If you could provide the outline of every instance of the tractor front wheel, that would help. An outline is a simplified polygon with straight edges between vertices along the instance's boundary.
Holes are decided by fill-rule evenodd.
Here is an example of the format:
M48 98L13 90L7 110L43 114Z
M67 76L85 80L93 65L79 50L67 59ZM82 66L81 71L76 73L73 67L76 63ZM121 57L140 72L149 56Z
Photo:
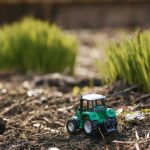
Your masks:
M67 127L66 127L68 132L73 135L76 134L76 121L72 119L71 119L67 121Z
M88 135L90 135L95 136L96 134L97 128L94 127L92 121L91 122L88 118L84 118L83 126L84 132Z

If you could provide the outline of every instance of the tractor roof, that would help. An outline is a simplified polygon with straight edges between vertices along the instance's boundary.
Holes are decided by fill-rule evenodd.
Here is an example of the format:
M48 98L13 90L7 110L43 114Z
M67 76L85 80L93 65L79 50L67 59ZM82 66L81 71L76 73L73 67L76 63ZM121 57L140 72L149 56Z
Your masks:
M106 98L105 96L97 94L86 94L88 95L83 95L81 98L84 100L92 101L96 100L100 100Z

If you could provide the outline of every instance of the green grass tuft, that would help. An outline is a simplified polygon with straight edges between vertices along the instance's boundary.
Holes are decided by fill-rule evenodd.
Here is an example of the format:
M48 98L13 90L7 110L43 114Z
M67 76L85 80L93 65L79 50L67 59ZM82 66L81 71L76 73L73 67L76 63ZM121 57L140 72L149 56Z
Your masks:
M106 62L104 63L98 63L99 68L101 73L101 76L104 82L109 83L113 82L117 80L122 80L127 83L132 84L138 84L140 87L142 91L150 92L150 32L146 32L140 33L136 33L134 37L126 39L125 39L120 42L119 43L115 42L110 43L110 44L106 50Z
M0 70L5 71L13 71L26 72L45 73L58 72L62 72L66 69L69 73L73 73L77 53L78 45L77 40L72 36L66 34L62 31L55 25L51 25L46 22L37 20L32 18L26 18L21 21L10 25L6 25L0 29Z

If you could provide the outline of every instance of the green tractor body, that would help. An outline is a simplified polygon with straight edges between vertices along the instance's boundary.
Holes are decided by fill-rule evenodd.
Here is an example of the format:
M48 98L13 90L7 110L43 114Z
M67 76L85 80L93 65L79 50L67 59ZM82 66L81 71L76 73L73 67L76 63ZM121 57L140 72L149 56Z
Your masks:
M117 131L117 123L116 114L115 110L111 108L107 108L105 105L105 96L100 95L96 94L89 94L81 97L80 102L80 106L77 110L75 114L72 118L68 120L67 125L67 129L70 134L75 134L77 129L82 129L84 130L86 134L90 135L91 134L96 134L94 133L98 132L98 127L104 134L108 134Z

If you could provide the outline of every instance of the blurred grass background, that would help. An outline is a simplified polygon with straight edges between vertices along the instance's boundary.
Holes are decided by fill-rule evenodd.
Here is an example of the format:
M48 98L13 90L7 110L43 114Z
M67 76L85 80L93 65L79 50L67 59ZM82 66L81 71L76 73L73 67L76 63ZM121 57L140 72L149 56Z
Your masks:
M105 52L106 56L106 58L105 63L98 62L98 65L101 75L102 78L105 83L111 83L117 80L122 80L127 83L132 84L136 84L140 86L141 90L148 92L150 92L150 64L150 50L149 52L150 46L150 31L146 31L141 33L140 32L136 32L133 37L127 37L119 42L114 41L110 43ZM100 68L104 68L102 69L100 69Z
M5 25L0 28L0 70L7 71L29 72L42 73L60 72L67 71L67 73L73 73L77 54L78 44L76 38L65 33L59 28L55 25L50 25L47 21L42 21L28 17L19 22L14 23L10 25Z

